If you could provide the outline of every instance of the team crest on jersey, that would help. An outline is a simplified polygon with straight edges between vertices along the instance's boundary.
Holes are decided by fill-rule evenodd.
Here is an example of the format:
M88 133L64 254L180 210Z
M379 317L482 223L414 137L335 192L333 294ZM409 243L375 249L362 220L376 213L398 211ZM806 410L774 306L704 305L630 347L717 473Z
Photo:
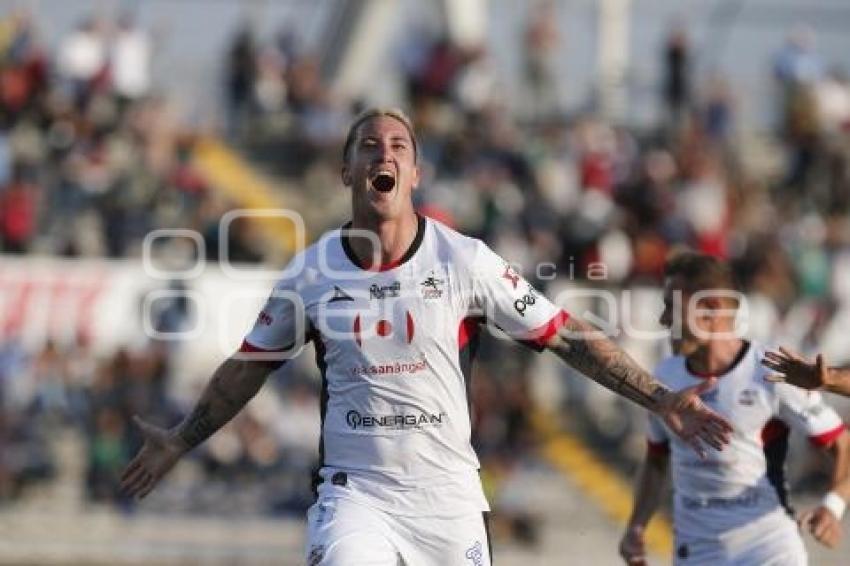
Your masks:
M740 392L738 399L738 404L746 406L754 406L758 399L758 392L753 389L745 389Z
M433 271L429 273L427 278L421 282L420 286L423 298L423 299L428 300L438 299L442 297L444 280L436 277Z
M374 284L369 287L370 294L370 298L375 299L382 299L390 297L392 298L399 297L401 288L400 282L396 281L389 285L381 286Z

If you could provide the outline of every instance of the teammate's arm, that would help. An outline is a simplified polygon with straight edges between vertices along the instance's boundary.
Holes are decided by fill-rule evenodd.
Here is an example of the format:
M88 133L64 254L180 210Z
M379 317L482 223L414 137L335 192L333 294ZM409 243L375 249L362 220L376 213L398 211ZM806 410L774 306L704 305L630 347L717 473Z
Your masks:
M144 438L143 447L122 473L121 487L129 496L145 497L184 454L210 437L237 414L260 389L275 366L263 362L240 360L229 358L218 367L193 410L182 422L170 430L154 426L134 416Z
M833 549L839 544L842 532L841 527L841 519L848 501L850 501L850 434L845 429L839 437L829 445L827 449L831 457L832 467L830 490L820 505L801 514L798 521L802 528L808 531L822 544Z
M669 451L654 450L650 447L640 473L634 492L633 510L626 526L626 530L620 542L619 549L620 554L627 564L633 565L646 564L646 555L644 534L647 526L660 505L661 499L665 489L669 464Z
M823 356L819 354L813 362L788 349L780 347L778 351L767 352L762 362L766 367L778 373L766 377L769 381L778 382L786 382L801 388L822 390L850 397L850 369L844 368L829 368Z
M732 427L728 421L704 405L699 396L713 387L717 380L708 380L693 387L676 392L671 391L638 365L632 358L593 326L574 317L570 317L562 327L546 342L546 346L571 366L602 385L650 410L664 420L667 425L702 457L706 455L703 442L719 450L728 443Z

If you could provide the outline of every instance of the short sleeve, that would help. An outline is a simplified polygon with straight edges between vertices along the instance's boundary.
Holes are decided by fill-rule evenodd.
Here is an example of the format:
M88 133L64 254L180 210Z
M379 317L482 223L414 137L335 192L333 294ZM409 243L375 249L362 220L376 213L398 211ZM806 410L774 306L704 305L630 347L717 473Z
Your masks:
M777 384L775 391L779 402L776 416L792 428L797 430L807 435L812 443L819 446L828 446L844 431L845 426L838 414L828 405L824 401L821 394L816 391L808 391L786 384Z
M471 266L473 307L512 338L522 342L537 350L542 350L546 343L568 319L569 315L552 303L535 289L504 260L483 243L479 244Z
M245 337L240 352L284 352L304 344L307 333L306 329L307 321L303 301L296 287L296 280L287 278L282 280L276 284L254 324L252 328Z

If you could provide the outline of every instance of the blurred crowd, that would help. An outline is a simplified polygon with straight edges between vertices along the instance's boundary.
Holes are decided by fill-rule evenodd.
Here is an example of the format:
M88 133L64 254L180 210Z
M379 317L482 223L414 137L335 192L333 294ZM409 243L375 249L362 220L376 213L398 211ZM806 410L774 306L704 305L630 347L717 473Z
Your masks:
M0 20L0 252L20 254L44 254L74 257L139 257L145 235L158 228L191 228L203 234L213 257L218 249L218 221L231 204L211 191L207 180L194 167L191 160L196 134L183 128L168 99L155 91L151 69L155 45L150 33L138 26L131 15L123 15L115 22L97 18L86 19L59 42L54 54L48 51L36 25L24 11ZM237 259L257 260L249 245L236 240ZM240 235L234 229L232 237L239 241Z
M659 282L665 258L677 246L687 246L731 260L746 291L767 300L779 321L803 305L810 323L795 345L813 351L849 291L835 270L850 247L850 86L845 75L819 56L813 31L796 29L764 65L764 80L774 85L775 126L768 132L741 132L737 122L734 86L718 71L699 74L686 27L677 24L660 43L659 122L652 128L636 129L603 114L592 99L580 112L562 107L554 63L561 48L558 29L545 4L524 23L520 100L510 100L485 46L458 45L441 35L409 34L397 51L406 107L416 124L424 180L415 195L418 210L490 243L504 257L523 258L525 275L545 290L553 276L614 289ZM55 57L43 49L32 22L20 16L4 21L0 39L0 241L3 252L136 257L141 239L154 227L187 227L206 234L215 249L213 227L226 208L191 164L193 136L177 127L166 100L153 92L151 37L128 18L109 26L90 20L64 39ZM168 397L172 351L159 344L97 360L81 343L61 351L57 344L29 357L10 341L0 347L0 501L14 495L27 482L53 473L47 432L52 421L75 425L86 434L88 449L87 492L91 498L129 505L117 491L117 474L139 442L129 416L141 413L170 424L185 410ZM225 135L251 158L260 147L270 147L286 185L303 197L312 234L343 223L348 196L338 189L339 148L348 122L364 105L334 93L315 53L306 52L292 33L279 33L265 42L247 26L236 33L224 58ZM310 499L308 484L318 426L316 382L297 364L274 383L275 399L295 425L283 427L250 412L197 454L194 461L214 486L242 480L258 488L255 504L270 512L303 509ZM476 438L492 500L503 510L503 532L527 542L535 541L535 516L510 493L537 465L528 378L530 360L501 344L484 357L474 386ZM243 259L260 260L263 255L246 250Z

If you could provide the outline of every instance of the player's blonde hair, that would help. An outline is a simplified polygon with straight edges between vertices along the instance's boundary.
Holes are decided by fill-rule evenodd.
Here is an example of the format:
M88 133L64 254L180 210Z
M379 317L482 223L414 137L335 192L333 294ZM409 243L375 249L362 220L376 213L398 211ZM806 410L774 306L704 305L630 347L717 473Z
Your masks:
M367 121L379 117L388 117L396 120L406 127L412 141L414 153L414 161L418 161L418 146L412 122L408 116L400 109L396 108L378 107L372 107L359 114L354 120L349 128L343 148L342 158L344 163L348 162L350 151L356 139L360 126Z

